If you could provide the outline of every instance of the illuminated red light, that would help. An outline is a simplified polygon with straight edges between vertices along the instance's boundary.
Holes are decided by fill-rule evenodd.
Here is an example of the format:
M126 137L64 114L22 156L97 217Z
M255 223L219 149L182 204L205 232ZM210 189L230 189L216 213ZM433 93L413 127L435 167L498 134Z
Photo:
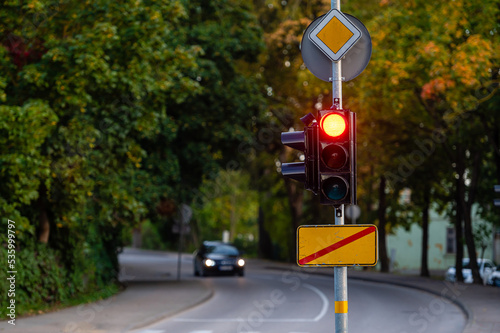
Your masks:
M345 132L347 126L346 121L341 115L334 113L333 114L329 114L323 117L320 124L322 130L329 136L333 137L337 137L341 135Z

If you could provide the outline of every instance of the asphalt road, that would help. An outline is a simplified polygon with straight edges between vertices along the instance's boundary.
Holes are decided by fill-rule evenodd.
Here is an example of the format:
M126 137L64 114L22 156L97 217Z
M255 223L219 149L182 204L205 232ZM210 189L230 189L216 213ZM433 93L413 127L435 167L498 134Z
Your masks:
M214 289L214 296L206 302L179 314L137 331L137 333L319 333L334 332L333 283L332 277L288 271L283 271L249 266L244 277L218 277L196 278ZM349 322L348 332L379 333L429 333L462 332L465 325L465 318L462 311L455 305L431 294L412 289L351 279L348 283L349 309ZM195 279L187 273L183 273L183 279ZM183 271L191 269L184 260Z

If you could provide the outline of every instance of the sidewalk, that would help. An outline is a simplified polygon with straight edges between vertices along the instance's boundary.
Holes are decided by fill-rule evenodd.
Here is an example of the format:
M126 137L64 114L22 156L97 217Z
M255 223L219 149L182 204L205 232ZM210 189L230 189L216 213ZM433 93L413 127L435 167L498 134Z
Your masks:
M92 303L68 308L46 314L28 317L16 318L15 326L9 324L5 321L0 321L0 332L39 333L122 333L149 325L161 319L166 318L209 299L214 292L200 281L184 279L177 281L177 254L171 253L125 249L129 259L121 260L122 268L119 279L127 285L126 290L107 299ZM183 275L191 271L191 256L187 255L183 257ZM144 254L149 254L145 259L136 260Z

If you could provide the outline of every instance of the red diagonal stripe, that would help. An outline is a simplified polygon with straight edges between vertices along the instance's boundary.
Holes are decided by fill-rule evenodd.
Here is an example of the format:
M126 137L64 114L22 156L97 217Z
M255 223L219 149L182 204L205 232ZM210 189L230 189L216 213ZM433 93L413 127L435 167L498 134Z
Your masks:
M342 240L331 245L317 252L303 258L299 260L299 264L303 265L308 263L331 252L344 246L373 232L377 229L374 227L367 227L361 231L343 239Z

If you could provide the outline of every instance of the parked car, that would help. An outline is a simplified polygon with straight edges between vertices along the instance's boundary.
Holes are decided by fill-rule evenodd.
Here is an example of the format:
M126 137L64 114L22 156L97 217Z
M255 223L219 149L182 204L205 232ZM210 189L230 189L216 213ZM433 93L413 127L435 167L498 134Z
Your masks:
M494 271L493 271L488 280L488 284L498 287L500 287L500 264L499 267L498 265Z
M494 270L494 265L492 261L488 259L476 259L479 267L479 272L481 279L482 277L483 284L488 284L490 277ZM472 272L470 266L470 258L464 258L462 262L462 274L464 278L464 283L472 283L473 281ZM446 271L445 278L447 281L456 282L456 268L453 266Z
M197 276L202 276L224 274L236 274L244 277L245 261L241 256L240 251L234 246L230 244L217 241L205 241L199 249L195 253L193 262L194 270L194 274Z

